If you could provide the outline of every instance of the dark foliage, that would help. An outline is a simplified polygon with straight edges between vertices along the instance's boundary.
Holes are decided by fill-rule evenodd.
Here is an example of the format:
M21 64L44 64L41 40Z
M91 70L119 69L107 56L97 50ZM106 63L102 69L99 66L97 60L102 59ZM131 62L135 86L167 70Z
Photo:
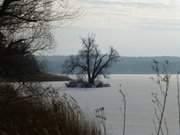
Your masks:
M35 58L34 54L40 51L51 48L53 39L51 35L50 28L50 23L48 22L55 21L63 21L67 19L71 19L75 15L76 11L69 8L67 3L69 2L67 1L43 0L0 0L0 76L4 78L13 78L22 79L22 77L29 76L36 73L40 72L40 68L38 63ZM53 9L55 5L60 10L56 11Z

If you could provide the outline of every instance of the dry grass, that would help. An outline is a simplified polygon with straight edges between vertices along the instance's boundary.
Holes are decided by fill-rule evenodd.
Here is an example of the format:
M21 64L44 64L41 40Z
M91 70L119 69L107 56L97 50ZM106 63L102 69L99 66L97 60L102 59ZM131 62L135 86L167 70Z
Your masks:
M58 96L56 90L50 87L45 89L40 86L42 85L36 84L26 84L15 86L11 84L1 84L0 87L0 135L101 135L102 133L101 131L95 123L95 122L87 120L84 116L77 103L72 97L66 95ZM37 91L38 88L38 93Z

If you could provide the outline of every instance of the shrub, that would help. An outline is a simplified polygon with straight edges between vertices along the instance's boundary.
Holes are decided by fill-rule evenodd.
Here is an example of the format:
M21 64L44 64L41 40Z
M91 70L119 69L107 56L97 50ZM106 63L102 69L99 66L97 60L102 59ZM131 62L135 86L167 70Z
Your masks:
M102 133L98 125L94 122L86 119L84 115L78 105L75 99L67 95L59 96L56 90L51 87L45 88L39 86L41 85L33 84L19 85L19 86L11 84L1 84L0 87L0 134L3 135L101 135ZM40 92L43 91L43 93L36 94L32 94L32 88L37 88L41 89ZM30 91L22 92L25 90L29 90Z
M88 81L80 80L74 80L72 81L71 81L67 83L66 84L67 87L72 88L95 88L106 87L110 87L110 84L106 84L101 81L97 81L93 84L86 82Z

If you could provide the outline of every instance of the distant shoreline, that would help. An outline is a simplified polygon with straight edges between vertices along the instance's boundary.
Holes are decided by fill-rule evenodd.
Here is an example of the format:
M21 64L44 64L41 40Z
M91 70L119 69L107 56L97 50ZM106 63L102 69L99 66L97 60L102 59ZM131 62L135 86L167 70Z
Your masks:
M180 72L180 57L163 56L161 57L125 57L121 56L120 59L109 68L108 73L113 74L153 74L155 73L152 68L153 61L154 59L160 63L160 71L163 71L162 63L166 61L169 61L168 72L171 74L176 74L179 70ZM50 73L57 74L61 74L63 70L63 65L65 61L66 60L70 57L67 56L40 56L36 58L41 62L43 62L46 66L46 71Z
M23 82L44 82L59 81L68 81L73 80L69 77L64 75L59 75L47 73L42 73L38 74L30 76L27 76L21 80L23 80ZM1 78L0 81L1 82L22 82L16 79L5 79Z

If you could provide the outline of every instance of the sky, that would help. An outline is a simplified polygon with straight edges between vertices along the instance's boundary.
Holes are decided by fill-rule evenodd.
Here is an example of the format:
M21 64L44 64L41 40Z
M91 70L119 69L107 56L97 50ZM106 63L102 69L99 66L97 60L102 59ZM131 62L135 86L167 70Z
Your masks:
M65 55L76 54L81 47L81 37L86 38L90 34L95 34L96 38L96 42L99 46L102 52L108 52L109 47L113 46L117 50L121 56L180 56L180 0L74 0L74 4L80 8L81 14L80 16L72 20L62 27L59 27L53 30L54 35L56 43L56 48L50 52L56 55Z

